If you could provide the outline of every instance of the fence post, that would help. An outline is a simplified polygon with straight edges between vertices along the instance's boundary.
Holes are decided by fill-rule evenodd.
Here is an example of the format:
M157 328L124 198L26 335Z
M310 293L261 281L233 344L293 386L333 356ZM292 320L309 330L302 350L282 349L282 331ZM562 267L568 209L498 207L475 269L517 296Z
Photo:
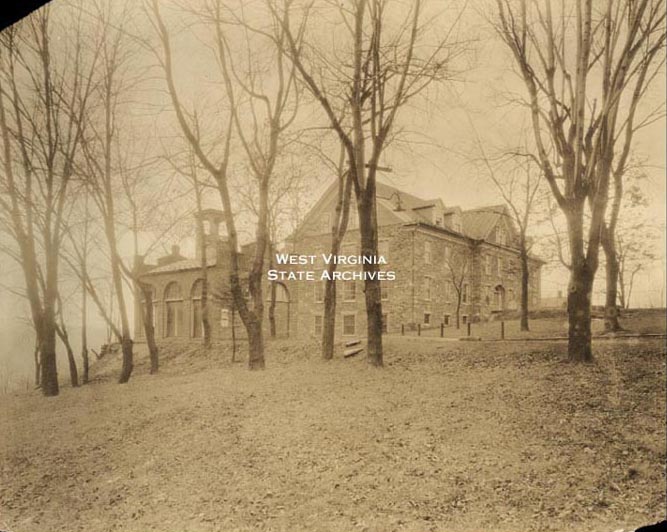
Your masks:
M440 331L440 337L442 338L444 335L444 324L445 323L441 322Z
M467 336L471 336L471 323L469 320L467 323Z
M504 321L501 321L501 339L505 340L505 325Z
M418 336L421 336L421 323L419 323L418 326Z

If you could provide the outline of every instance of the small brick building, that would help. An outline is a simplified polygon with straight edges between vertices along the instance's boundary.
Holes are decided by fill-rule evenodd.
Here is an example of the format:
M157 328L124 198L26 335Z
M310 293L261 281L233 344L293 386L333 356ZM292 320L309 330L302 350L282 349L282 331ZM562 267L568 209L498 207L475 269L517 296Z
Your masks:
M399 333L402 325L410 328L420 324L424 327L455 326L457 295L453 280L462 287L461 324L491 319L496 313L520 308L520 265L517 232L506 205L497 205L464 211L458 207L446 207L440 199L425 200L382 183L377 183L378 251L388 262L379 268L395 272L395 280L382 285L383 327L387 333ZM153 286L154 323L157 337L197 338L201 336L201 290L202 284L200 246L198 241L195 259L184 258L176 245L169 255L159 258L156 265L139 263L142 280ZM245 332L238 314L234 312L229 291L229 257L226 239L218 232L223 214L215 209L202 212L205 229L207 274L209 282L210 320L214 340L245 336ZM277 336L319 337L322 325L324 280L276 282L275 324ZM302 224L287 242L287 251L292 254L315 255L319 258L314 266L279 266L284 269L312 269L317 280L326 266L320 255L329 253L332 223L337 196L337 188L334 182L306 216ZM363 281L341 281L337 285L337 337L363 335L366 327ZM360 251L357 212L353 208L340 255L358 255ZM536 308L540 304L540 259L530 257L529 307ZM135 337L140 340L143 335L139 301L135 301ZM241 248L241 272L247 272L247 259L253 255L253 244ZM265 280L264 294L266 298L264 324L268 332L269 282ZM338 265L339 270L361 271L362 266Z
M201 313L202 276L201 243L198 239L195 259L183 257L178 246L173 246L171 254L158 258L155 265L139 262L136 266L140 272L141 279L153 287L153 311L154 325L157 338L198 338L202 336ZM229 262L228 243L225 237L220 235L223 212L209 208L202 213L206 254L206 262L208 285L209 317L212 339L218 340L244 337L246 333L238 313L234 311L229 285ZM277 336L287 336L289 331L290 303L285 285L276 285L275 323ZM253 245L242 246L240 256L241 282L248 283L242 274L247 271L248 258L254 253ZM139 341L144 335L140 306L143 302L135 300L135 336ZM269 326L267 316L270 294L266 291L265 316L264 325L268 332Z

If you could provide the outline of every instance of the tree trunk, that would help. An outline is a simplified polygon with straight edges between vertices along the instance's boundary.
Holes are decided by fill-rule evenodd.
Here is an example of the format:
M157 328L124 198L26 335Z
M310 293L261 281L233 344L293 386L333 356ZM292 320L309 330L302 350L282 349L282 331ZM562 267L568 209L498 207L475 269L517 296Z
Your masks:
M124 336L121 338L122 360L122 367L119 379L119 383L123 384L129 381L133 368L133 340L128 336Z
M525 242L522 243L521 258L521 297L520 320L520 331L529 331L528 310L529 271L528 262L528 255L525 249Z
M42 391L45 396L58 396L59 390L56 356L56 333L54 320L46 316L42 318L40 340L40 367L41 371L40 384Z
M81 331L81 354L83 362L82 384L87 384L89 381L89 357L87 339L87 293L85 285L85 280L87 276L87 270L84 262L82 275L84 280L81 287L82 291L82 302Z
M34 350L34 368L35 372L34 376L35 386L40 387L40 359L39 342L40 341L36 340Z
M567 307L569 324L568 339L568 359L573 362L592 362L591 331L591 301L594 275L585 263L577 268L573 267L571 271Z
M367 321L367 361L373 366L379 367L383 366L382 325L381 285L377 275L379 269L377 264L369 263L364 263L363 267L366 277L364 285ZM377 229L374 202L375 198L373 192L370 205L367 201L362 202L362 207L358 209L361 238L361 256L375 256L377 252Z
M59 325L61 326L56 326L56 331L60 339L66 350L70 375L71 387L79 387L78 371L75 360L73 350L69 341L68 334L64 324Z
M203 341L205 348L210 348L211 344L211 328L209 316L208 293L208 276L206 273L206 277L203 281L201 302L201 306L203 337Z
M270 332L270 337L275 339L276 335L276 328L275 311L276 305L277 287L275 282L271 282L270 287L270 302L269 306L268 313ZM269 249L269 264L268 268L272 269L274 264L273 259L274 255L273 248L270 244Z
M334 278L330 278L325 281L324 299L323 304L324 307L322 329L322 357L326 360L332 360L334 353L335 331L336 297L336 282ZM330 272L335 271L335 265L329 263L328 268Z
M619 265L617 252L613 236L607 227L602 234L601 242L605 255L606 261L605 265L606 283L605 306L605 332L613 332L622 330L619 320L618 293L619 273Z
M332 360L334 353L336 310L337 303L336 294L336 282L333 275L337 268L335 261L331 261L327 267L328 277L325 281L325 286L323 306L324 308L322 330L322 355L325 360ZM338 199L335 211L336 218L333 226L330 252L332 256L338 255L341 243L347 230L349 215L352 184L351 176L348 170L345 174L345 181L339 176L338 191ZM341 159L340 167L343 164Z
M203 219L202 216L202 201L200 185L196 173L196 166L191 158L191 165L193 178L197 211L197 228L199 244L200 263L200 267L202 279L202 290L200 302L201 306L201 319L203 342L206 349L210 348L211 344L211 329L209 317L208 298L208 275L207 252L207 245ZM196 328L199 324L193 324Z
M155 329L153 324L154 320L152 292L151 287L141 284L140 288L143 293L143 297L145 306L142 313L143 323L146 341L149 352L150 366L150 374L154 374L158 373L159 367L159 353L155 338Z
M461 298L461 292L459 291L457 296L456 317L456 329L459 330L460 328L460 318Z
M106 189L107 194L106 201L108 211L105 221L105 226L111 258L111 268L113 287L116 297L120 319L120 326L121 335L118 339L121 344L123 352L121 374L120 372L119 383L126 383L130 378L133 368L133 343L130 332L129 321L123 289L123 283L120 263L121 259L118 254L115 227L113 204L110 187Z
M257 320L254 320L246 325L249 343L249 355L248 366L250 370L264 369L265 365L264 356L264 347L263 336L261 328L261 321Z
M232 306L231 311L231 325L232 347L232 363L236 362L236 343L235 320L235 313L234 306Z

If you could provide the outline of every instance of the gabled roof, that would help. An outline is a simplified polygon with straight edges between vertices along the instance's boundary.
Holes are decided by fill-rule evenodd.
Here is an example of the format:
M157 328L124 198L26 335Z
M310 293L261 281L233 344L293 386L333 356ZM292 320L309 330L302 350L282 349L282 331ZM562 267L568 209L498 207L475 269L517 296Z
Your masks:
M424 199L398 189L379 180L376 184L376 200L378 208L378 225L407 224L422 224L457 234L477 240L485 240L489 238L491 231L502 217L507 215L507 209L505 205L494 205L467 210L463 210L458 206L445 206L440 198ZM307 215L298 229L289 239L293 239L303 230L307 231L317 224L316 220L333 198L337 190L337 182L334 180ZM459 233L448 227L436 226L428 210L433 207L442 210L443 214L457 214L461 216L462 233Z
M388 200L396 200L400 198L401 207L405 210L419 209L433 206L438 201L437 199L425 200L423 199L399 190L399 189L378 181L376 184L376 198L380 198Z
M472 238L481 240L488 239L491 230L498 224L499 220L507 214L505 205L493 205L462 211L462 221L465 233Z

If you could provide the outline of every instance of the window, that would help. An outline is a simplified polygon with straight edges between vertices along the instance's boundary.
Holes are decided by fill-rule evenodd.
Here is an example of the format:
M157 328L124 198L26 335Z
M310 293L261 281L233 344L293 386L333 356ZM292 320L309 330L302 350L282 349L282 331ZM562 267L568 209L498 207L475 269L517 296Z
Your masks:
M324 282L326 281L320 281L322 282L318 282L314 283L314 299L316 303L320 303L323 302L324 298Z
M424 296L426 300L431 300L432 292L432 279L429 277L424 277L424 287L425 293L424 291L425 296Z
M445 301L449 302L451 300L454 287L453 282L449 281L445 283Z
M445 261L449 261L451 257L451 250L449 246L445 244L444 249L444 259Z
M507 234L505 230L502 226L497 226L496 229L496 242L501 245L506 245L507 243Z
M317 335L321 335L323 330L323 316L321 315L315 315L314 318L314 333Z
M204 285L204 279L199 279L194 282L191 292L192 302L192 319L191 336L195 338L203 337L203 320L202 322L203 315L202 296Z
M429 241L425 241L427 242L424 242L424 263L427 264L431 264L431 244Z
M328 233L332 232L331 231L331 215L328 213L326 213L322 215L321 220L321 232Z
M356 331L356 314L343 314L343 336L350 336L355 335Z
M450 316L449 314L445 314L443 317L443 323L445 326L449 326L450 324Z
M514 302L515 300L515 294L513 289L509 289L509 300L510 302Z
M497 275L502 275L503 267L503 259L499 257L498 259L497 268Z
M467 324L468 320L468 316L466 315L462 315L461 318L462 324Z
M381 282L381 300L386 302L389 298L389 286L388 282Z
M343 301L354 301L356 298L356 285L355 281L345 281L343 287Z
M490 275L491 275L491 270L492 266L491 261L491 257L487 255L485 258L484 262L485 268L485 274Z
M152 311L153 309L152 316L152 325L156 333L157 331L157 322L158 308L158 304L156 300L153 301Z
M221 328L228 328L230 325L230 313L229 309L223 308L222 308L220 312L220 324Z
M387 240L382 240L378 242L378 255L384 257L385 261L389 262L388 261L389 249L389 241Z
M423 323L426 325L430 324L431 318L431 313L429 312L424 312Z
M357 229L358 227L358 213L352 204L351 206L348 217L348 222L347 229L352 230Z
M386 334L388 329L388 314L384 313L383 312L382 317L381 332L384 334Z
M462 303L467 303L468 301L469 296L468 291L468 285L467 283L462 285Z
M167 285L164 292L165 308L165 336L170 337L176 336L181 333L183 320L183 300L180 286L177 282L172 282Z

